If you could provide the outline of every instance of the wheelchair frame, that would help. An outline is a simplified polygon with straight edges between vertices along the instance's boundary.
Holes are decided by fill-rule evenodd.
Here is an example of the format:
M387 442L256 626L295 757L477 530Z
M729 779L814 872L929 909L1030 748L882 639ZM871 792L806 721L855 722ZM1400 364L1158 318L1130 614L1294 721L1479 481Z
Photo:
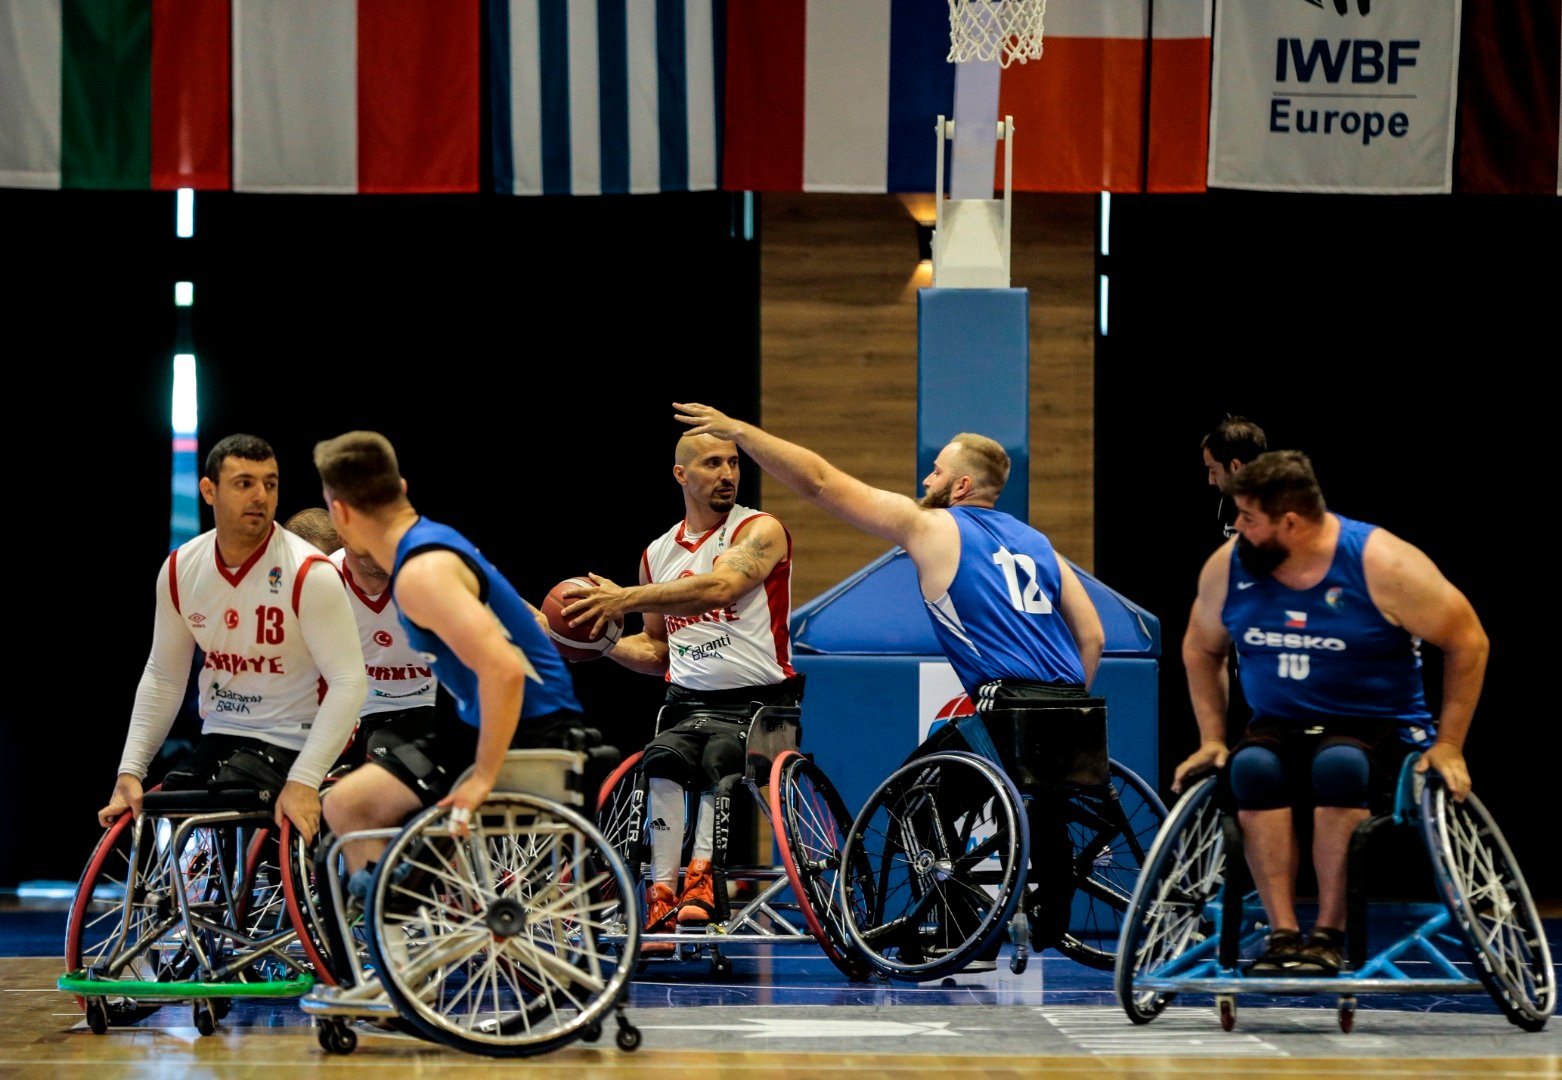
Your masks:
M371 969L356 941L340 872L323 872L343 957L333 957L332 985L319 985L301 1000L303 1011L318 1018L319 1044L330 1053L349 1054L358 1044L351 1019L393 1020L427 1038L460 1049L498 1057L540 1054L577 1039L597 1042L609 1011L617 1022L616 1044L623 1050L637 1049L642 1036L622 1010L631 964L604 965L596 947L607 942L601 913L619 905L630 880L619 859L592 823L565 803L580 803L579 781L587 755L579 750L512 750L490 797L473 815L468 838L453 835L446 807L427 807L399 828L363 830L333 838L324 853L323 868L337 867L347 842L377 839L390 841L372 880L365 931ZM455 997L445 994L444 980L472 963L474 939L485 952L480 961L483 987L469 980ZM461 1022L457 1007L482 1008L480 998L492 994L494 1018ZM438 896L417 895L405 883L420 875L447 882ZM405 896L419 904L415 916L383 914ZM441 938L445 925L459 918L466 922ZM530 831L515 837L522 818Z
M1082 894L1091 918L1100 904L1114 920L1127 913L1132 892L1120 879L1125 872L1137 875L1146 858L1151 830L1139 827L1124 809L1123 798L1130 789L1137 802L1133 818L1146 811L1157 828L1167 812L1152 788L1124 765L1104 756L1104 720L1097 769L1104 767L1105 783L1027 783L1023 792L978 713L955 718L955 727L970 749L937 749L931 737L878 787L854 819L842 857L855 871L842 879L841 903L848 931L860 955L881 974L918 982L957 973L1006 933L1014 948L1009 967L1017 975L1025 970L1031 948L1031 911L1044 909L1040 871L1031 866L1032 844L1027 803L1038 797L1061 800L1069 808L1060 818L1070 842L1075 905ZM1116 954L1065 933L1056 947L1075 960L1102 969L1112 967ZM1099 698L1058 703L1059 711L1103 707ZM890 913L898 895L906 897L903 912ZM992 903L977 898L985 890Z
M283 914L282 881L262 885L260 855L273 836L279 837L277 875L284 875L290 837L274 828L272 814L253 789L164 791L154 788L145 793L140 816L126 812L105 831L83 871L67 920L66 959L74 967L56 981L57 987L76 996L92 1032L102 1035L110 1025L131 1024L166 1004L191 1000L194 1024L202 1036L212 1034L235 997L299 997L313 986L313 978L298 949L296 930ZM114 906L92 916L107 866L128 831L130 838L122 892ZM118 919L110 933L89 946L83 938L117 911ZM202 829L213 839L205 847L194 846ZM126 970L153 978L120 978ZM175 959L169 968L161 957L170 952ZM192 884L207 894L192 897ZM88 948L98 959L86 964Z
M1352 837L1348 863L1347 972L1336 976L1244 976L1242 956L1260 949L1267 935L1267 918L1255 892L1246 890L1237 819L1222 803L1223 777L1207 774L1184 794L1157 838L1120 939L1114 983L1119 1000L1133 1023L1150 1023L1178 993L1212 993L1223 1029L1234 1028L1240 994L1335 995L1340 1030L1352 1031L1358 995L1422 993L1459 994L1487 991L1512 1023L1531 1032L1541 1029L1556 1005L1555 977L1543 928L1524 880L1499 830L1473 793L1457 810L1438 776L1415 772L1416 753L1405 760L1396 783L1392 811L1361 823ZM1388 945L1368 955L1366 944L1365 852L1367 839L1385 825L1418 828L1427 846L1441 902L1399 905L1414 925ZM1502 917L1518 912L1530 925L1495 928L1490 936L1474 932L1483 917L1459 874L1468 868L1494 876L1509 870L1509 880L1486 881L1481 891L1490 911ZM1476 830L1456 853L1448 822L1460 815L1476 821ZM1474 964L1476 978L1461 972L1450 950L1462 950ZM1406 971L1413 962L1429 964L1439 974L1426 978ZM1177 942L1186 948L1157 951L1161 942Z
M747 788L759 813L768 820L781 861L779 866L726 866L718 868L718 889L730 880L755 882L759 888L736 909L699 927L680 927L676 932L639 932L640 944L673 944L672 956L640 956L641 967L658 962L694 960L706 952L714 974L729 974L733 967L724 947L734 942L792 945L817 944L847 978L866 979L872 973L849 943L834 903L840 844L850 817L822 770L799 750L801 708L796 706L763 705L752 711L745 743L744 772L728 779ZM643 750L625 759L604 784L598 800L598 820L610 841L634 871L638 893L644 890L649 874L649 844L643 822L650 802L644 787ZM692 838L698 803L690 798L682 863ZM657 713L656 730L659 735L669 710L690 711L690 707L664 705ZM760 794L758 775L764 774L768 797ZM625 947L623 934L603 939ZM786 910L796 910L802 925L785 915ZM794 902L783 901L789 890Z

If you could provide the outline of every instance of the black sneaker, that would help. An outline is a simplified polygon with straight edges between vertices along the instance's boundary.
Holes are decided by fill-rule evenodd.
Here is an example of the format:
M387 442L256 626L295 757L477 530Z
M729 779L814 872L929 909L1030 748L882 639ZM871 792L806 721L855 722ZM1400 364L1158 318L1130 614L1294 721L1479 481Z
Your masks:
M1304 974L1298 969L1304 958L1306 945L1299 931L1294 929L1277 929L1270 932L1264 953L1256 959L1246 972L1249 976L1279 976Z
M1301 953L1301 962L1295 973L1299 975L1327 977L1338 976L1344 962L1345 936L1342 930L1318 927L1313 929Z

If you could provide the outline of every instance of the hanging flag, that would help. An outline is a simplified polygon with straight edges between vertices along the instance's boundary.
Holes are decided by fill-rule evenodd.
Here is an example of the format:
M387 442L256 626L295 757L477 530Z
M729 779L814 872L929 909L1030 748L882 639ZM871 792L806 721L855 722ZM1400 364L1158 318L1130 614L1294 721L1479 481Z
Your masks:
M1562 121L1562 0L1534 0L1521 4L1470 4L1465 7L1461 51L1455 191L1466 193L1497 194L1562 194L1562 170L1559 166L1559 131Z
M226 188L229 183L229 0L30 0L0 6L0 186L22 187L120 189Z
M479 0L233 0L233 173L235 190L278 192L473 192L479 189Z
M734 190L881 192L931 191L935 180L938 116L952 117L956 65L951 62L948 6L921 0L767 0L731 6L729 17L724 187ZM1206 160L1211 0L1107 0L1090 4L1055 4L1046 12L1042 58L1010 66L1001 73L999 114L1015 118L1014 188L1033 191L1202 191ZM1002 147L995 162L995 189L1002 185Z
M517 194L605 194L716 190L718 186L721 40L725 0L488 0L492 164L495 190Z
M1372 3L1368 0L1274 0L1262 3L1222 3L1216 13L1208 185L1263 190L1375 193L1439 193L1451 190L1456 87L1460 41L1460 0L1422 0L1416 4Z
M1043 57L1003 71L999 113L1013 116L1015 124L1014 187L1019 190L1062 192L1197 192L1205 189L1208 126L1211 0L1108 0L1094 4L1054 3L1046 13Z

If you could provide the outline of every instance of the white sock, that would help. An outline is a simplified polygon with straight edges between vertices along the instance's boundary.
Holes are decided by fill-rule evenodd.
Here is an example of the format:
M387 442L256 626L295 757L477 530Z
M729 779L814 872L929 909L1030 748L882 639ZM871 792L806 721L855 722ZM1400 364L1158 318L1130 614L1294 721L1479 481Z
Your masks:
M679 782L665 778L651 778L649 782L649 803L647 819L652 857L652 881L666 886L676 892L680 865L686 811L684 790ZM652 827L658 823L666 827Z
M701 793L697 818L695 839L691 859L702 859L708 861L712 860L713 850L714 816L714 790Z

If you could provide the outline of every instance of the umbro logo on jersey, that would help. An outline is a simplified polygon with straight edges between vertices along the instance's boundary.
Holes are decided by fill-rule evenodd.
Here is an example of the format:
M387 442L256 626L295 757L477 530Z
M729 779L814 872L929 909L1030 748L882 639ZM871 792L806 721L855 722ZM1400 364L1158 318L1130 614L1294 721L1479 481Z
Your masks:
M189 617L189 621L198 627L202 626L206 620L206 616L202 613L197 612L190 615Z
M648 828L652 830L669 831L669 827L663 818L658 817L649 823Z
M1257 583L1251 581L1239 582L1238 581L1237 586L1238 591L1245 590L1252 587L1252 586Z

